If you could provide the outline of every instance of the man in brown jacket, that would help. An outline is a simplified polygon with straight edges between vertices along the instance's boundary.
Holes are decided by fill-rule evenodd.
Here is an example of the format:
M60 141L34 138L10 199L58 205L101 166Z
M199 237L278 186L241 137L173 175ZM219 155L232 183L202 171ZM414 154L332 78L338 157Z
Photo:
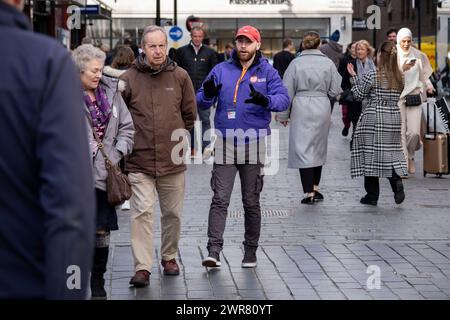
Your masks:
M148 286L153 260L153 231L154 205L158 193L161 210L161 261L165 275L179 275L179 267L175 259L177 253L180 234L180 225L185 189L185 164L171 158L172 151L179 141L171 141L172 132L182 129L189 130L193 127L196 116L196 100L192 83L186 71L179 67L167 57L167 37L164 29L157 26L150 26L144 29L142 41L143 53L137 57L133 65L121 78L127 85L123 95L131 113L136 130L135 137L135 147L131 155L127 158L126 166L132 186L133 194L130 200L131 210L131 241L135 267L135 274L129 283L137 287Z

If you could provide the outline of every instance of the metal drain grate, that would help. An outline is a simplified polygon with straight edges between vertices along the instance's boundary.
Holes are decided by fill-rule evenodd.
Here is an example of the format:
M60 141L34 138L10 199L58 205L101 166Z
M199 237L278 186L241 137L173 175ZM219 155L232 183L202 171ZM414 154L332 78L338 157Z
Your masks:
M267 218L273 218L271 217L278 218L282 218L287 217L289 216L289 212L288 210L266 209L262 209L261 212L262 217ZM243 208L238 210L232 210L228 211L228 217L231 218L243 218L244 216L244 212Z

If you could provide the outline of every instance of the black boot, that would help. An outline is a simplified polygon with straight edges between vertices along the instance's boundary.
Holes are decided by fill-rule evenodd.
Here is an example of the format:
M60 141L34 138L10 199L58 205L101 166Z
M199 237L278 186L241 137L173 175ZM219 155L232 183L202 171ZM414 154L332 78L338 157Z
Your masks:
M245 245L245 242L244 245L244 257L241 264L242 268L255 268L257 265L257 257L256 255L257 247Z
M392 190L394 193L394 199L396 204L400 204L404 201L405 197L404 188L401 178L397 175L393 176L395 177L389 178L388 178L391 185Z
M107 294L104 288L104 285L105 281L102 274L92 274L90 283L91 285L91 299L94 300L106 300L107 298Z
M90 283L91 285L91 298L95 300L100 299L107 299L107 294L104 288L105 281L103 276L106 271L107 261L108 261L109 247L105 247L103 248L95 248L94 256L94 260L92 270Z

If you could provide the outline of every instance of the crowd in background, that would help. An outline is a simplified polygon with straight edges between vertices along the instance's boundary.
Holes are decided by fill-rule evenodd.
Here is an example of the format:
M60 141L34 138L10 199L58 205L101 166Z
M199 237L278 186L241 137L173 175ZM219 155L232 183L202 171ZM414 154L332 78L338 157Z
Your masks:
M0 4L0 28L8 28L8 32L0 32L0 42L13 44L0 57L6 63L2 66L1 125L5 151L1 158L0 175L1 189L11 191L0 195L0 205L4 214L0 219L0 238L4 248L0 252L0 297L63 298L85 298L87 284L90 280L91 297L105 299L104 276L108 262L110 232L118 229L116 206L109 201L107 181L110 166L120 166L127 175L131 186L130 210L131 246L135 270L129 285L140 287L149 286L154 254L153 231L156 200L161 206L161 264L164 276L177 276L181 272L176 259L181 232L181 221L185 191L186 163L174 161L174 155L200 157L213 163L210 183L213 194L208 217L208 254L202 261L203 267L218 268L223 247L226 219L235 177L239 173L245 214L242 268L256 268L261 225L260 195L264 185L265 138L269 135L273 112L282 126L289 126L289 146L288 167L298 170L304 195L300 202L310 206L327 199L320 189L322 168L326 164L329 132L334 105L341 104L344 127L342 135L347 136L352 127L350 173L352 178L363 176L365 193L360 202L365 205L376 205L379 197L379 178L387 178L392 188L395 204L401 204L406 197L403 179L415 173L415 154L422 146L421 121L422 105L435 90L431 81L432 70L427 56L414 46L412 32L406 28L388 31L387 39L375 50L366 39L349 44L344 54L338 29L325 42L316 31L306 32L297 51L291 39L283 40L283 50L275 55L272 66L261 50L263 40L258 29L244 25L220 55L206 44L206 32L200 28L192 28L190 43L178 49L169 48L165 30L157 26L146 26L139 47L132 41L126 41L112 50L87 38L70 55L52 40L33 34L16 1L2 0ZM210 136L196 142L193 128L197 118L202 124L202 138L210 127L210 108L215 108L214 127L220 135L213 144ZM81 289L73 291L66 285L67 267L77 264L82 270ZM177 147L191 131L190 149ZM39 48L33 55L23 59L30 46ZM178 141L173 139L173 133L182 131Z

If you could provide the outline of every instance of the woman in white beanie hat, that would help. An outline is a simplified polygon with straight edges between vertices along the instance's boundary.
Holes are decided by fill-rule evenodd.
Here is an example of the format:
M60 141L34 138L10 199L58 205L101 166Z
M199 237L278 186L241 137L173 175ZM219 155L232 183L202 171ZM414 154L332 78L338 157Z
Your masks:
M415 173L415 169L414 157L415 151L419 150L421 146L420 130L422 109L421 104L426 101L426 92L432 93L434 89L429 78L433 71L428 58L424 53L412 46L412 31L407 28L403 28L398 31L397 38L398 64L404 76L405 85L400 97L399 103L402 119L402 139L403 151L408 163L408 172L411 174Z

